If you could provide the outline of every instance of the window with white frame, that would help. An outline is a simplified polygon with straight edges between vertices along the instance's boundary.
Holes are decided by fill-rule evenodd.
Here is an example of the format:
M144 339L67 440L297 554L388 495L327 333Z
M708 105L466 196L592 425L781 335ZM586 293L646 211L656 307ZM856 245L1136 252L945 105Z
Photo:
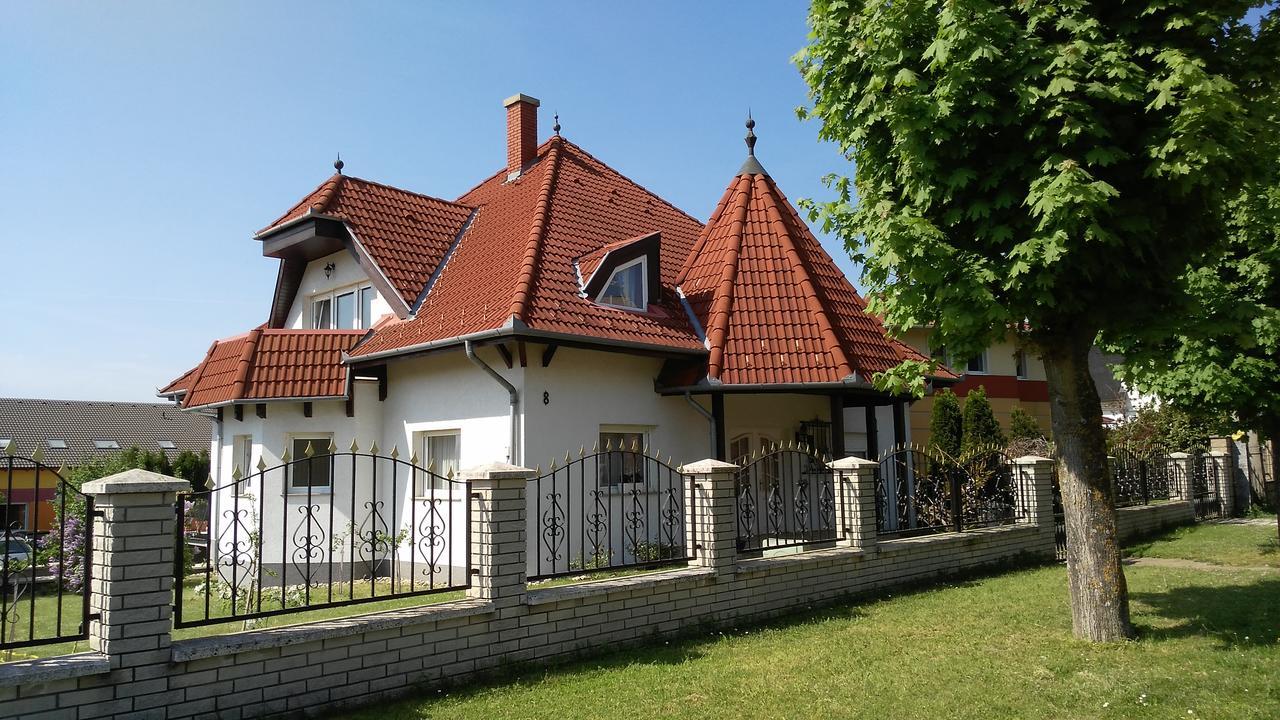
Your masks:
M597 473L598 483L603 486L619 486L624 484L645 482L644 452L648 445L648 428L629 426L607 426L602 426L599 435L599 446L601 453L597 458Z
M233 436L233 458L232 469L239 469L242 478L253 472L252 458L253 440L253 435L243 434Z
M1028 374L1027 359L1025 351L1019 349L1015 354L1015 370L1017 378L1022 379L1028 379Z
M312 329L367 329L372 324L372 308L374 291L371 285L351 286L311 296Z
M647 276L645 262L647 258L641 257L620 266L614 270L597 299L599 303L627 309L642 310L647 307Z
M313 434L292 437L290 442L291 460L289 467L289 492L293 493L319 490L328 492L332 479L332 458L328 449L331 442L332 435ZM308 446L312 455L308 458Z
M431 490L445 490L447 479L458 474L460 459L460 430L456 429L417 432L418 454L420 465L429 470L431 474L421 474L416 485L416 493L419 497L431 495Z
M984 351L978 355L967 360L965 364L966 369L966 373L977 374L986 374L988 371L986 352Z

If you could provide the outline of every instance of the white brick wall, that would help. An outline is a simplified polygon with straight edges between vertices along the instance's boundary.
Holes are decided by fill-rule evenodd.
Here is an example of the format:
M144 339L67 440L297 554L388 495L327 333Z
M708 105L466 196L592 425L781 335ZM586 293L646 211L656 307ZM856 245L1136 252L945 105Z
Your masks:
M126 640L140 627L146 644L110 655L91 653L0 666L0 717L89 719L110 718L258 717L278 713L321 714L342 706L402 694L426 683L456 682L512 662L545 661L585 652L614 649L714 624L756 621L850 595L923 582L979 567L1006 567L1024 560L1053 558L1053 525L1030 522L965 532L871 542L864 532L860 548L846 540L835 547L753 559L738 558L725 538L699 537L699 544L713 552L683 569L551 588L527 587L524 582L524 482L517 468L489 468L487 475L473 478L474 585L465 600L289 627L171 642L153 621L105 622L97 642L112 643L117 629ZM1121 510L1122 527L1137 530L1190 515L1186 502ZM721 525L721 534L734 532L732 525L719 522L729 503L704 509L702 532ZM152 558L122 553L101 559L110 567L153 566ZM706 467L701 478L714 502L722 468ZM155 612L170 599L138 592ZM152 508L172 507L172 500L152 494ZM110 514L99 527L109 538L114 521ZM115 597L104 595L102 608L114 607Z

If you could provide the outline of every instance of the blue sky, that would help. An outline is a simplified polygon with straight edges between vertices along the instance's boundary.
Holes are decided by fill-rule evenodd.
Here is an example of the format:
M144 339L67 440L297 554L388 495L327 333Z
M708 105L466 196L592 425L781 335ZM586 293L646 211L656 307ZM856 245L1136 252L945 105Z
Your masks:
M849 170L833 146L817 142L817 124L797 121L793 109L806 101L805 86L789 58L806 43L805 2L587 3L27 3L7 5L0 36L0 208L6 221L5 276L0 302L9 340L0 359L0 395L85 399L150 400L156 388L200 360L212 339L242 332L266 319L277 266L250 236L330 174L335 153L341 151L347 173L452 199L505 163L504 98L519 91L542 99L540 138L549 135L552 113L559 111L565 136L694 216L706 219L744 156L743 122L749 106L757 119L758 156L791 199L828 196L819 179L832 170ZM826 246L849 273L853 267L836 241Z

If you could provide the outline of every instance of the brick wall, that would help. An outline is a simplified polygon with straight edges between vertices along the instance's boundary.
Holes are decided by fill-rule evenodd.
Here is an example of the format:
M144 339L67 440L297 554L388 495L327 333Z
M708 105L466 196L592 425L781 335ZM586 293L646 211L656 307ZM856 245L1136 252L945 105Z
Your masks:
M171 642L167 623L156 623L154 613L168 614L168 600L134 587L96 586L94 607L117 608L116 589L144 605L145 617L107 613L91 632L100 651L0 666L0 717L47 718L182 718L204 716L247 718L281 713L316 714L407 692L426 683L456 682L512 662L546 661L586 652L630 645L708 625L759 620L849 595L922 582L967 570L1054 557L1049 461L1021 459L1014 475L1023 487L1022 523L905 539L874 538L874 512L866 512L873 464L854 458L836 462L837 481L854 489L838 495L860 506L840 509L841 540L821 549L755 558L737 557L733 536L731 483L734 466L712 461L685 467L697 498L690 509L707 534L699 542L698 557L683 569L555 587L528 586L525 581L525 469L494 465L472 472L472 563L476 571L467 599L322 622ZM101 519L97 530L104 538L135 537L140 528L116 523L156 523L151 535L171 534L174 486L152 474L137 474L126 481L109 479L88 490L124 512ZM161 560L163 546L149 553L126 540L103 542L102 576L129 582L136 564L145 575ZM1121 510L1125 528L1144 528L1175 512L1173 504ZM147 642L111 644L141 635Z
M1179 500L1142 506L1119 508L1117 512L1117 530L1122 542L1152 535L1169 528L1193 523L1195 519L1193 507L1191 501Z

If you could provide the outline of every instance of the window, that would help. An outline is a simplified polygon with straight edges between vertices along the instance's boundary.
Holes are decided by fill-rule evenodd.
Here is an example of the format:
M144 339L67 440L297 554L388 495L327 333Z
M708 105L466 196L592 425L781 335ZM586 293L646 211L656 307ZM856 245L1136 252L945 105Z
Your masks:
M252 463L253 435L242 434L234 436L232 446L233 458L232 467L239 470L242 478L254 471ZM297 458L306 457L300 453ZM326 442L323 447L328 447ZM305 450L305 443L302 448Z
M94 441L94 445L96 449L104 450L111 449L119 449L120 447L118 442L114 440L105 440L99 439Z
M987 370L986 353L984 352L977 356L969 359L966 363L966 373L985 374Z
M599 437L599 446L602 453L597 459L597 477L600 485L617 486L626 483L644 483L644 457L643 452L647 446L646 431L612 428L601 430Z
M1028 377L1027 360L1025 351L1019 349L1015 354L1016 377L1020 379L1027 379Z
M27 530L27 504L0 504L0 529L11 531Z
M312 325L313 329L329 329L332 325L331 302L330 298L326 297L317 299L313 301L313 321Z
M426 495L430 489L443 489L445 484L434 477L448 478L458 473L460 460L460 431L456 429L423 432L419 434L419 460L422 467L429 469L435 475L422 477L418 483L417 494L421 496Z
M639 258L621 266L614 270L603 290L597 298L600 303L623 308L644 310L647 301L645 263L645 258Z
M375 290L370 286L352 286L312 296L312 329L364 329L369 327L372 321L372 306Z
M330 436L299 436L292 439L291 448L292 462L290 472L289 484L292 491L320 488L328 490L331 482L331 458L328 452L328 447L331 441ZM307 448L309 444L312 450L312 457L307 458Z
M159 440L158 443L159 447L165 450L172 450L177 448L174 442L170 440Z
M66 441L62 439L51 439L47 440L48 449L66 449L67 447ZM0 446L4 443L0 442Z

